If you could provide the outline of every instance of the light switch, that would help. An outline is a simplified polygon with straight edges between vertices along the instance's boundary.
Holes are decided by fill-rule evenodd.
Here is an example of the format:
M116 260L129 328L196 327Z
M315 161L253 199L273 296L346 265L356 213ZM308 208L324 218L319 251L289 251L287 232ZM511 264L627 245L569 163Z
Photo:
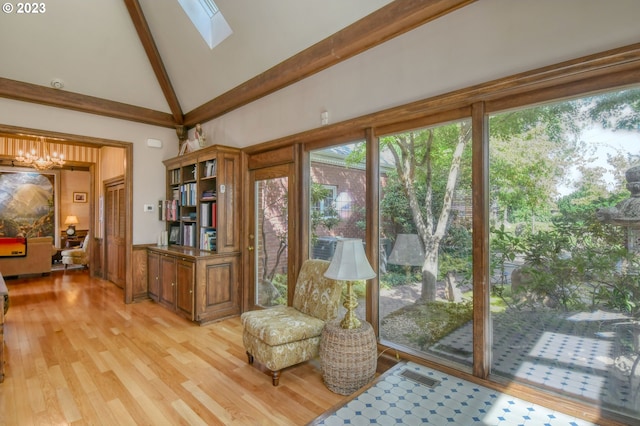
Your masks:
M145 204L144 207L144 212L153 212L154 210L154 205L152 204Z

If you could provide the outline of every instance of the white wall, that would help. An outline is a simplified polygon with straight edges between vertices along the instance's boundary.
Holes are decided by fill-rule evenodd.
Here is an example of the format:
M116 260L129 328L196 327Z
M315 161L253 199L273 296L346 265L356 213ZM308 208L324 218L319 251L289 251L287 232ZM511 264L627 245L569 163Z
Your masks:
M271 95L203 125L204 130L215 143L244 147L315 128L320 126L320 115L323 110L329 111L330 124L447 92L594 53L640 42L640 0L482 0L432 22Z
M133 143L133 244L156 243L158 234L164 229L164 224L157 219L157 212L145 213L143 209L144 204L152 204L156 208L157 201L165 198L165 170L162 160L176 156L178 152L178 143L175 130L60 109L0 98L0 122L10 125L77 135L90 136ZM145 145L148 137L163 140L163 149L150 148Z
M640 0L482 0L280 91L203 125L208 143L244 147L318 127L322 110L327 110L333 123L505 76L597 52L640 42ZM0 122L11 125L134 142L134 231L133 240L135 244L155 242L162 227L155 214L143 212L143 204L154 204L164 196L164 169L161 160L177 155L177 139L173 130L9 100L0 98ZM164 141L164 148L159 150L146 147L146 138L156 138Z

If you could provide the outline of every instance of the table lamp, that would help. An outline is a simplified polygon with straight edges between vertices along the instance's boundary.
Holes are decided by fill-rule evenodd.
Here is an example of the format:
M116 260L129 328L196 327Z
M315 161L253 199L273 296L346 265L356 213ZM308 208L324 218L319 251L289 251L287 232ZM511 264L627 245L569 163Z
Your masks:
M343 305L347 311L344 318L340 324L343 329L355 329L360 327L361 323L355 315L354 310L358 304L352 288L352 281L357 280L364 280L374 278L376 274L367 260L361 239L345 238L347 239L338 239L333 258L324 276L328 278L340 281L346 281L347 285L347 294Z
M64 224L69 226L68 227L66 231L66 232L68 236L71 236L75 235L75 225L79 223L77 216L73 215L70 215L66 217Z

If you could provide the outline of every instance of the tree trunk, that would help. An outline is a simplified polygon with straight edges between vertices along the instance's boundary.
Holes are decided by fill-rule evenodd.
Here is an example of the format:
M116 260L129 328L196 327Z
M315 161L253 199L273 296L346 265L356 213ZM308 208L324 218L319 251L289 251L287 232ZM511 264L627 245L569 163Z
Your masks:
M438 258L439 244L435 244L428 248L425 249L425 260L422 267L422 282L421 301L425 302L434 301L436 298L436 286L438 270Z

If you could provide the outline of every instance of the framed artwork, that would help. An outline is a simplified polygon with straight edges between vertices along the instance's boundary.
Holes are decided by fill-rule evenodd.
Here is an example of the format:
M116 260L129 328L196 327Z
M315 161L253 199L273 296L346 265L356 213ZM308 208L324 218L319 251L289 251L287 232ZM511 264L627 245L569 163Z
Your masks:
M73 195L73 202L76 203L86 203L87 201L87 193L85 192L74 192Z
M42 172L38 173L28 169L22 170L15 168L0 167L0 237L22 237L27 238L43 236L50 236L55 239L57 231L57 212L58 208L57 195L58 191L57 174Z
M172 244L178 244L179 242L179 227L177 226L171 226L169 236L169 243Z
M25 257L27 254L27 237L0 237L0 257Z

